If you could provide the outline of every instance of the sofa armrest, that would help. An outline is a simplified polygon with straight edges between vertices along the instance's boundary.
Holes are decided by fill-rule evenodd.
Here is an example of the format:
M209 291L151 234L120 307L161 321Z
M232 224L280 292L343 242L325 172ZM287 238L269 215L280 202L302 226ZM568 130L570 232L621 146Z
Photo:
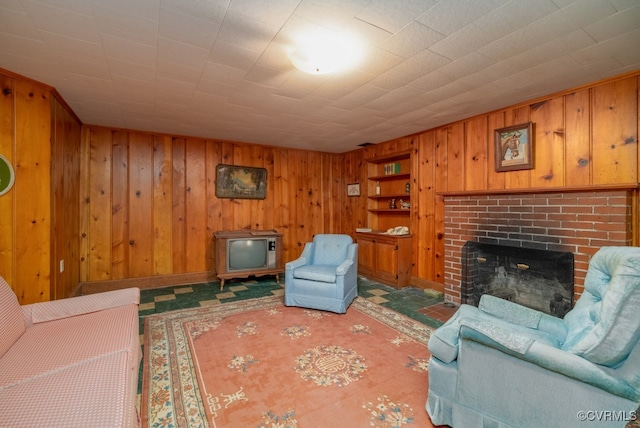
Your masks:
M140 292L138 288L129 288L125 289L111 291L45 302L41 302L23 306L22 309L28 323L34 324L80 315L133 304L138 305L140 300Z

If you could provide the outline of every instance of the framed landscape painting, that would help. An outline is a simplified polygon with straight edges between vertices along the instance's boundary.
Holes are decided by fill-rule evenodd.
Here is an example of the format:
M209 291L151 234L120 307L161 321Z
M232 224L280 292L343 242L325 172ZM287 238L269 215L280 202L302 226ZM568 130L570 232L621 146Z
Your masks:
M220 198L243 199L265 199L266 195L267 175L267 169L261 168L218 164L216 168L216 197Z
M532 159L532 122L497 129L494 131L495 137L495 170L498 172L531 169L533 168Z

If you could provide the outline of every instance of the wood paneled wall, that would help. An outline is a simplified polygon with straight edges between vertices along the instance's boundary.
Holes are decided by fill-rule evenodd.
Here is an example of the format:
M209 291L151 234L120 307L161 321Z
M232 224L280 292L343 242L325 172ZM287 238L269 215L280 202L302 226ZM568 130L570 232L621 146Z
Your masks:
M0 274L12 286L22 304L70 296L78 282L78 228L79 208L77 187L79 174L78 165L73 159L77 158L80 126L79 121L56 97L52 88L0 70L0 152L12 163L15 173L15 184L8 193L0 197ZM70 270L63 274L59 273L59 260L67 260Z
M170 275L182 275L194 273L212 274L214 270L213 233L222 230L251 229L274 229L284 234L284 260L291 260L299 255L305 242L310 241L314 235L343 229L345 192L335 190L346 188L341 155L209 140L85 126L82 132L82 228L83 244L81 268L82 282L108 281ZM218 163L267 168L267 197L263 200L237 199L220 199L215 196L216 167Z
M71 111L56 93L51 99L51 197L52 208L51 215L51 234L52 268L50 290L52 299L69 297L77 293L80 279L80 141L81 124L79 120Z
M639 180L638 172L639 154L638 145L639 109L638 84L640 72L631 74L478 116L426 131L416 135L379 144L373 147L345 155L355 164L370 156L372 151L379 154L410 148L415 149L413 182L411 231L415 235L413 258L413 284L437 288L444 282L444 194L487 194L505 192L544 192L554 190L577 190L623 188L637 189ZM494 162L494 129L522 123L533 121L533 169L518 171L496 172ZM359 214L345 232L366 224L366 215L361 213L366 205L366 186L365 193L353 211ZM640 245L638 226L638 197L635 189L632 243ZM354 174L351 180L366 180L362 175Z
M317 233L328 232L354 234L355 228L367 226L366 170L365 159L400 151L413 150L412 204L411 229L414 234L412 284L440 289L444 281L444 213L443 194L459 193L526 192L602 188L609 186L638 187L638 77L636 73L475 117L413 135L338 155L197 139L190 139L87 127L83 141L87 167L81 169L89 187L86 196L86 251L83 257L83 281L91 281L209 271L213 269L211 238L214 231L245 228L275 229L284 234L286 261L298 256L304 243ZM215 199L215 165L219 163L263 167L268 169L269 186L265 201ZM494 129L533 121L534 169L496 173L494 163ZM347 183L361 183L361 197L346 197Z
M354 233L356 227L367 226L365 159L398 151L413 150L411 229L414 234L413 284L438 287L444 277L444 215L443 194L502 192L526 192L619 187L638 188L638 72L463 120L448 125L343 154L331 154L82 125L51 88L0 70L0 151L16 168L16 186L0 199L0 274L8 280L24 304L66 296L81 282L108 282L146 277L157 278L194 274L211 275L213 267L212 236L215 231L246 228L278 230L284 234L284 260L293 260L315 233ZM534 169L495 173L493 129L529 121L534 122ZM215 198L215 166L220 163L266 168L269 176L266 200L232 200ZM634 191L633 242L638 246L638 195ZM361 197L346 197L346 184L361 183ZM59 260L65 260L65 272L59 273Z

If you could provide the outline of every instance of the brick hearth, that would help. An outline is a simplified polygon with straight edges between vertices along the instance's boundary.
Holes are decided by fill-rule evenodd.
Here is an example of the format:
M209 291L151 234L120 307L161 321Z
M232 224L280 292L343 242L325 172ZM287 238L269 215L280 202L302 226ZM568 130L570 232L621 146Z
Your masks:
M461 304L461 268L462 246L468 241L511 246L572 252L574 256L574 299L578 298L584 288L584 280L590 257L601 247L615 245L626 246L631 244L632 200L630 191L610 191L524 194L509 194L445 196L445 300Z

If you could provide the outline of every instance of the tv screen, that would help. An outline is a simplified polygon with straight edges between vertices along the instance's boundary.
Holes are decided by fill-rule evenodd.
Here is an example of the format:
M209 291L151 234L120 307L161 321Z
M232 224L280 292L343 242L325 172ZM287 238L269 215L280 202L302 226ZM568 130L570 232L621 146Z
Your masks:
M228 270L243 270L267 267L267 239L237 239L228 241Z

